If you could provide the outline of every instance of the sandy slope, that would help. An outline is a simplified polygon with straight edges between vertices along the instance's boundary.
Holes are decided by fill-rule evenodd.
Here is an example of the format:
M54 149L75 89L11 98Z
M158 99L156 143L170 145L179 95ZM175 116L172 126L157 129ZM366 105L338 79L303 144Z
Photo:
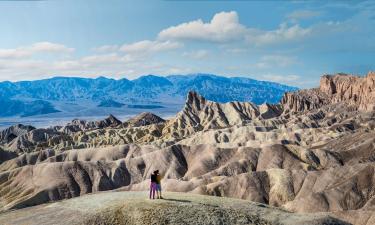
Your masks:
M165 200L148 200L146 192L115 192L114 191L87 195L81 197L48 204L41 205L4 213L0 214L0 224L9 225L37 225L88 224L92 225L99 224L174 224L302 224L306 225L311 224L338 224L347 224L322 213L318 214L293 214L262 204L236 199L204 196L200 195L176 193L169 192L164 194Z

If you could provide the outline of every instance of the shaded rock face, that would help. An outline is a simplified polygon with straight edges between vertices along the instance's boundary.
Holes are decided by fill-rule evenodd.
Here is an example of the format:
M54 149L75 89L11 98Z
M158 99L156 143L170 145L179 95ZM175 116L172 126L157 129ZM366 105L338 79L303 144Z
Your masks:
M99 121L98 121L95 123L97 127L98 128L115 127L119 126L123 123L122 122L112 115L109 116L109 117L103 120Z
M318 89L311 89L309 90L302 90L295 92L293 92L285 93L281 101L281 104L285 110L285 112L301 112L320 108L320 107L329 103L329 101L328 96L323 93Z
M82 131L96 129L111 127L115 127L120 126L122 122L112 115L109 115L106 119L98 121L87 121L83 120L75 119L70 123L59 129L66 133L73 133L78 131Z
M70 123L61 129L64 131L64 129L67 133L72 132L82 131L96 129L111 127L115 127L120 126L122 122L112 115L109 115L106 119L98 121L88 121L75 119Z
M158 116L152 113L147 112L143 112L145 113L142 113L137 116L130 119L123 123L124 127L138 127L150 125L155 124L160 124L165 122L165 120Z
M4 162L17 157L17 154L13 152L5 151L4 150L0 148L0 164Z
M19 136L24 134L30 131L35 129L34 127L30 126L26 126L21 124L17 124L1 131L0 134L0 143L9 143L14 139Z
M75 197L87 193L116 188L123 190L145 191L149 188L149 179L151 172L157 169L164 175L163 190L240 198L271 205L297 212L330 212L354 224L374 224L375 167L375 112L371 107L373 73L363 78L339 75L323 77L319 88L286 94L280 104L273 105L267 104L260 105L244 102L217 103L206 99L195 92L189 92L184 108L173 118L165 122L152 114L144 114L132 119L125 125L112 118L101 122L72 121L69 132L66 128L35 129L16 137L9 144L2 144L3 151L12 151L18 154L4 160L0 165L0 207L4 209L17 208L59 199Z

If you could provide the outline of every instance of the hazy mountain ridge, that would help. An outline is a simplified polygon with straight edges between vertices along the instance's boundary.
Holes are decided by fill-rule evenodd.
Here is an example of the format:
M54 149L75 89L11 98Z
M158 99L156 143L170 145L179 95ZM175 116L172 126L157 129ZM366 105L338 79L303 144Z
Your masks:
M0 116L6 117L9 116L20 115L18 116L24 117L42 114L46 114L51 113L60 112L59 110L55 109L53 105L50 102L42 100L23 101L19 100L7 99L0 99L0 108L2 109L0 112Z
M49 105L49 102L69 101L76 102L88 100L97 103L92 107L121 107L121 104L148 104L158 102L161 104L170 103L181 103L188 92L192 90L199 92L208 99L219 102L238 101L249 101L259 104L264 102L275 103L279 101L284 93L288 91L295 91L297 88L271 82L259 81L247 78L230 78L206 74L197 74L195 75L175 75L164 77L152 75L143 76L133 80L129 80L124 78L118 80L102 77L95 78L63 77L56 77L49 79L30 81L11 82L7 81L0 83L0 98L4 99L0 103L0 107L6 109L0 115L3 116L13 116L18 115L25 116L50 113L60 111L53 104ZM13 103L22 104L26 104L32 108L38 108L39 110L30 111L21 107L10 107L3 101L18 101ZM45 102L34 102L40 100ZM105 102L109 100L114 102Z

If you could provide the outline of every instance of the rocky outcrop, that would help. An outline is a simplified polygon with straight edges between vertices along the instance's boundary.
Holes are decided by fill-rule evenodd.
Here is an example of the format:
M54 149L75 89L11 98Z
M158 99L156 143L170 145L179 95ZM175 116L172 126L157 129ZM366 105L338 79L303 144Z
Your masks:
M168 122L163 130L163 134L170 135L176 137L182 137L187 136L198 131L216 128L222 128L245 123L259 116L259 111L257 106L249 102L238 102L220 103L209 101L197 93L192 91L188 93L185 105L182 111L178 113L176 117Z
M18 125L10 126L10 127L5 129L0 132L0 143L4 143L5 144L9 143L14 139L19 136L24 134L30 131L35 129L35 127L22 125L23 124L16 124Z
M98 128L117 127L121 125L122 123L122 122L112 115L109 115L109 117L103 120L97 121L95 122L96 128Z
M64 133L71 134L76 132L83 131L91 130L95 129L112 128L120 126L122 122L112 115L108 115L110 116L104 119L105 120L94 121L90 121L75 119L71 122L64 126L58 129L60 131Z
M316 109L324 105L339 103L348 104L360 110L367 111L371 111L375 110L375 72L370 72L364 77L360 77L346 74L326 75L321 77L319 88L307 90L302 90L295 92L287 93L282 97L281 103L287 111L299 112L307 110Z
M165 120L158 116L152 113L146 112L144 112L130 119L123 123L123 126L126 127L137 127L163 123L165 122Z
M71 145L72 141L72 137L68 135L55 130L50 128L44 129L46 128L38 128L26 133L19 136L14 139L9 143L5 145L6 149L10 150L17 153L30 152L44 149L55 145L58 147L63 148L64 145Z
M285 114L286 113L293 112L299 112L306 111L314 109L317 109L324 105L329 104L329 101L328 96L323 93L318 89L311 89L307 90L302 90L294 92L291 92L285 93L283 97L280 102L284 109Z
M259 108L260 118L264 119L268 119L277 117L281 115L283 110L281 106L281 105L278 104L274 105L266 103L265 103L259 106Z
M329 75L322 76L320 83L320 91L328 95L332 103L342 102L346 102L353 105L357 107L361 110L370 111L375 110L375 72L370 72L364 77L360 77L349 75L345 75L339 74L331 76Z

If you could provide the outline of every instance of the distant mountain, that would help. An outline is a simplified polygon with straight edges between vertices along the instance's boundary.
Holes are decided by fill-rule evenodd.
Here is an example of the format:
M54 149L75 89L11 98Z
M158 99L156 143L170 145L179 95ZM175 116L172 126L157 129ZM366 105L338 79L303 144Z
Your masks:
M260 81L248 78L240 77L235 77L229 78L215 75L203 74L197 74L195 75L178 75L168 76L167 79L173 83L176 88L175 92L179 95L185 96L191 90L200 93L208 99L217 102L244 101L249 101L256 104L269 103L278 103L285 92L297 90L297 88L272 82Z
M47 101L40 100L30 101L11 100L9 99L0 99L0 116L4 117L13 116L19 116L24 117L36 115L60 112L59 110L55 109L51 103Z
M108 100L104 100L99 103L98 107L109 107L120 108L126 104L124 104L120 103L113 100L107 99Z
M238 77L229 78L215 75L205 74L195 74L193 75L174 75L163 77L152 75L146 75L134 80L128 80L124 78L118 80L102 77L94 79L89 78L69 77L56 77L49 79L31 81L9 82L10 81L0 82L0 105L3 110L0 112L0 116L26 116L51 113L53 112L64 111L66 107L60 105L61 102L92 102L91 108L109 107L120 108L127 104L129 108L140 105L147 110L148 105L162 107L166 104L173 104L182 106L186 94L191 90L197 91L208 99L219 102L238 101L249 101L259 104L266 102L271 103L277 103L285 92L297 90L297 88L270 82L253 80L248 78ZM87 108L87 104L78 104L83 105Z

